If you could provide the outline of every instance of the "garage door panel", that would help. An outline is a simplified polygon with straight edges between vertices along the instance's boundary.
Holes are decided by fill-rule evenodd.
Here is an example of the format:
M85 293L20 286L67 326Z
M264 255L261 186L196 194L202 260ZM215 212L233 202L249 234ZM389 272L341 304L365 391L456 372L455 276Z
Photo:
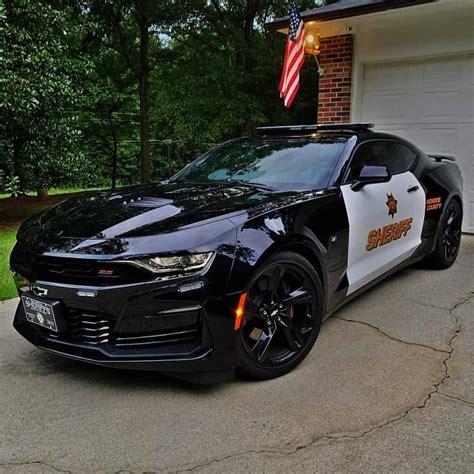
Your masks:
M457 151L458 135L458 130L457 126L430 126L417 125L413 126L412 135L416 142L417 146L425 151L426 153L456 155Z
M467 90L455 91L445 90L421 93L421 99L416 98L416 103L420 104L418 109L414 109L420 112L413 117L415 122L426 121L449 122L461 122L467 120L473 120L473 113L474 101L473 97L474 89L469 87Z
M472 59L468 56L456 56L449 58L435 59L430 61L426 61L423 65L423 75L422 82L427 85L435 83L436 84L458 84L460 85L473 83L474 65Z
M375 123L378 130L401 136L411 141L428 153L451 154L455 156L463 175L464 185L464 206L465 212L464 231L474 232L474 54L435 59L366 65L362 89L361 120Z
M402 89L406 89L412 87L417 87L421 85L422 75L422 67L415 63L408 63L401 66L398 64L383 64L367 67L365 71L364 82L364 90L368 91Z
M466 212L465 225L469 227L469 232L474 232L474 127L472 124L464 123L458 128L459 138L459 143L463 144L464 148L459 148L457 153L459 166L463 175ZM465 155L468 159L460 159Z
M404 111L403 104L407 103L408 93L373 93L371 94L367 94L363 109L363 114L369 121L387 123L398 123L404 120Z
M462 90L451 90L441 89L429 90L423 89L406 92L398 91L387 91L367 92L363 94L362 113L364 119L378 123L421 123L425 122L438 123L459 123L467 121L474 122L474 86L467 86Z

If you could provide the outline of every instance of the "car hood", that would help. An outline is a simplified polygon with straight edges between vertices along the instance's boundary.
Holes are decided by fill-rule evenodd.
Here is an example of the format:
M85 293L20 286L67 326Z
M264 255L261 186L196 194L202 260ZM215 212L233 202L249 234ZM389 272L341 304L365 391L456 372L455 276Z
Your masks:
M280 193L275 194L244 186L194 184L181 182L168 184L127 188L114 192L110 192L70 199L46 211L39 216L39 224L42 229L62 237L87 238L99 238L136 237L171 232L180 228L201 225L212 220L224 218L243 211L249 207L281 197Z
M108 238L142 236L160 232L168 232L182 226L196 224L203 220L221 215L229 206L228 202L249 193L247 189L226 187L195 185L184 183L127 188L114 192L108 192L70 199L48 210L39 216L39 224L42 229L62 237L87 238Z
M239 223L261 214L286 205L314 197L315 191L305 193L297 192L271 192L244 185L225 183L197 184L186 182L173 182L164 184L126 188L116 191L98 193L70 199L49 209L28 221L19 229L18 240L36 252L73 253L90 253L108 255L132 253L141 249L150 251L157 247L171 251L178 249L195 247L201 244L219 240L219 235L229 232ZM205 225L202 232L195 229Z

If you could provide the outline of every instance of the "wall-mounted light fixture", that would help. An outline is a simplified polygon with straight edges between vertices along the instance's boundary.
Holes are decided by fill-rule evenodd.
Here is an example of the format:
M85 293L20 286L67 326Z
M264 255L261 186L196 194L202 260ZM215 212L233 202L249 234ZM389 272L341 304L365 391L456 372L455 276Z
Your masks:
M315 61L317 65L319 77L324 74L324 70L321 66L319 62L318 57L320 54L320 37L319 33L315 33L309 32L305 38L305 53L314 57Z
M305 53L311 55L316 56L320 54L319 47L320 49L320 39L319 34L312 33L308 33L306 36L305 41Z

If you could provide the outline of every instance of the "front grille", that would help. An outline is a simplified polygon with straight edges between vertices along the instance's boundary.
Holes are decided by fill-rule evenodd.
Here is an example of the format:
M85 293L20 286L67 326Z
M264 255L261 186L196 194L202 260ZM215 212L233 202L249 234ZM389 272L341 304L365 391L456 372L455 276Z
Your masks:
M96 260L88 259L80 259L45 256L41 256L28 252L26 263L36 279L53 282L79 285L96 286L107 286L127 284L143 282L150 280L150 273L132 265L121 264L110 262L100 262Z
M109 316L104 314L77 310L68 308L65 313L66 318L67 330L61 334L50 333L50 337L91 345L108 344L118 348L133 348L148 347L158 345L168 345L186 342L197 341L200 336L200 325L197 317L193 317L193 324L179 325L179 318L176 319L177 327L158 330L131 333L114 332L116 321Z
M106 343L110 341L111 331L111 324L110 319L103 315L72 310L68 310L67 321L67 332L69 337L79 340L83 342L96 345Z
M117 347L140 347L152 345L168 344L191 341L196 339L198 334L198 328L190 328L188 329L165 333L159 333L144 335L125 335L115 336L113 344Z

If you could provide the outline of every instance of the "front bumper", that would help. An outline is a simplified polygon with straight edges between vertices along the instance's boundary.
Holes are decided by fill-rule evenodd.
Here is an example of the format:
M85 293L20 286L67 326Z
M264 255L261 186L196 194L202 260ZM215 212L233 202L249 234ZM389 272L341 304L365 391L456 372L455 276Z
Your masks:
M211 383L233 379L238 354L236 334L234 328L234 311L239 295L215 295L209 290L214 287L205 276L163 282L151 282L113 287L88 287L52 283L44 281L29 282L47 293L42 299L60 301L66 321L67 328L63 333L57 334L27 321L21 301L14 317L14 327L24 337L36 346L51 353L92 364L116 368L160 371L176 377L199 383ZM20 295L30 289L18 287Z

